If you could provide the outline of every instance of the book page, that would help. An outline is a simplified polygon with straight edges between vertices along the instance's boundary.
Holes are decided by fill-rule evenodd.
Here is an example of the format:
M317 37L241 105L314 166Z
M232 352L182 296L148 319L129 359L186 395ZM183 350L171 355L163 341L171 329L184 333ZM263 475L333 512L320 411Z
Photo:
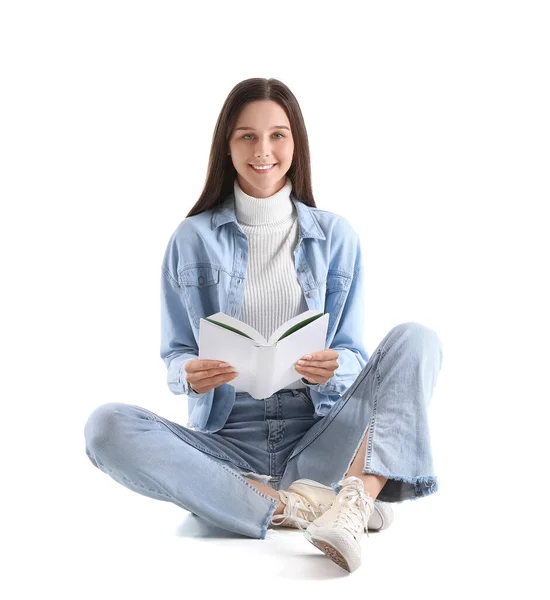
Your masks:
M300 328L305 326L317 318L323 316L322 312L315 310L308 310L290 319L284 323L272 333L270 337L267 341L267 345L276 345L276 343L288 335L290 335Z
M258 352L261 348L258 344L249 338L201 318L199 332L199 359L214 360L227 363L232 366L237 373L237 377L229 383L235 387L236 391L247 391L257 386Z
M295 370L295 364L300 358L306 354L325 350L325 346L328 329L329 314L327 313L310 323L308 326L298 330L292 335L288 336L276 344L275 361L273 366L274 384L274 390L276 391L301 378L303 376Z
M207 317L206 320L219 326L232 331L237 334L244 335L258 343L260 345L264 346L268 345L268 341L256 330L252 327L235 318L228 315L222 312L219 312Z

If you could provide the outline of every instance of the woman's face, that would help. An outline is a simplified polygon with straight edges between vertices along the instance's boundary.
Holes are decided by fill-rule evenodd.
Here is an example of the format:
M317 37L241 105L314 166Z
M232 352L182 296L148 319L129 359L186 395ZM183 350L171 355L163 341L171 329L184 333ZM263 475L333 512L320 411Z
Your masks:
M274 194L286 184L286 174L291 166L294 148L294 144L289 121L283 108L275 102L270 100L249 102L242 110L231 134L229 148L233 164L236 170L239 185L246 194L258 198L265 198ZM270 170L258 172L250 165L261 164L274 165Z

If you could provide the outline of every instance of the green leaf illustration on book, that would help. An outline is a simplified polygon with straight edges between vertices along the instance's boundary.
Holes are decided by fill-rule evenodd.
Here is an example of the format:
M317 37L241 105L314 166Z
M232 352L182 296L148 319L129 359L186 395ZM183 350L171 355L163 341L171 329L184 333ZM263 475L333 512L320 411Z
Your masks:
M215 320L208 317L207 316L205 320L206 320L220 326L233 332L248 338L248 339L252 339L251 337L244 333L224 323Z
M296 331L307 325L311 322L323 316L323 314L321 313L303 321L297 324L286 331L283 335L279 337L279 341L290 335Z
M307 325L311 322L324 315L321 313L303 321L295 325L282 334L278 339L279 341L290 335L296 331ZM247 338L252 339L251 337L235 328L232 327L224 323L215 320L208 317L206 317L206 320Z

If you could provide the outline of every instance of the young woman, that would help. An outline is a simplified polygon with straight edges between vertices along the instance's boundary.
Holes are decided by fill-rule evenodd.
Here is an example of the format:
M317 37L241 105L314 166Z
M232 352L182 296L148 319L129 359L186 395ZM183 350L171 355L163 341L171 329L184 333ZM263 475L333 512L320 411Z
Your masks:
M423 497L438 490L433 470L427 412L442 361L441 343L435 331L413 321L393 327L369 359L364 343L364 271L358 234L342 216L316 207L311 188L310 159L306 129L298 102L288 87L278 80L253 78L237 84L224 102L214 133L205 186L200 198L170 238L161 268L161 356L167 367L170 391L188 396L189 418L186 427L137 406L118 402L103 404L92 412L85 426L86 453L94 465L131 490L160 500L169 501L222 528L263 540L270 525L300 527L308 540L350 573L359 566L362 533L387 528L393 517L388 504ZM233 366L198 358L199 320L220 311L251 325L267 338L283 322L309 309L330 313L325 350L304 357L295 365L297 380L260 402L246 393L235 393Z

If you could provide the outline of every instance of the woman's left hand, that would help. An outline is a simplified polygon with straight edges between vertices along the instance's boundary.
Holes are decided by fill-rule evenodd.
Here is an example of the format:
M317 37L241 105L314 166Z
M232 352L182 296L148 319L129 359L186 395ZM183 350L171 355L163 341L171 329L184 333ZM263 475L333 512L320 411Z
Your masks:
M312 353L306 356L310 357L309 360L304 357L298 361L295 367L296 371L300 373L310 384L319 384L324 383L333 376L339 365L337 359L339 355L335 350L327 349L326 350Z

